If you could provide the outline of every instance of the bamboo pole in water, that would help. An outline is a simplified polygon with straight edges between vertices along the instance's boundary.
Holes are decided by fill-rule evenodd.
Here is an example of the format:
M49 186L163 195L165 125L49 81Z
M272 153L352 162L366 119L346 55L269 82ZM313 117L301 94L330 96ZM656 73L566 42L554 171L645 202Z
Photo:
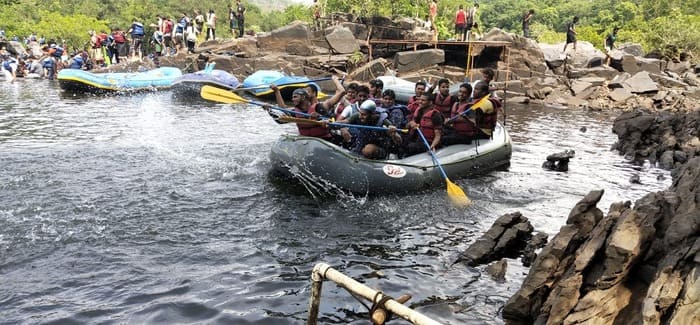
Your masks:
M320 301L320 297L323 279L328 279L334 282L352 292L374 303L382 299L385 295L360 283L336 270L332 268L326 263L317 263L312 272L312 286L309 310L309 316L307 320L307 325L316 325L317 323ZM438 325L440 323L412 309L392 299L385 302L386 309L395 315L411 322L417 325Z

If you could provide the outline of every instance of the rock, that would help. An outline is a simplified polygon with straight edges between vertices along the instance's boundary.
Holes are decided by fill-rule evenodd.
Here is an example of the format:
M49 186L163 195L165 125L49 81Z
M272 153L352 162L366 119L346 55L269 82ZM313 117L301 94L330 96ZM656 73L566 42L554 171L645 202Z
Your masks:
M417 70L437 64L443 63L445 59L445 51L438 49L428 49L424 50L401 52L397 53L394 58L394 66L399 73Z
M633 43L625 43L618 46L618 49L623 52L627 54L629 54L633 56L642 57L644 54L641 44Z
M306 24L302 22L297 21L285 26L284 26L273 31L266 35L261 35L257 37L258 42L258 46L262 49L270 51L285 51L288 43L293 40L304 42L310 42L311 34Z
M579 78L578 81L585 82L589 83L594 86L601 86L605 84L606 80L605 78L599 77L582 77L584 78Z
M327 34L325 37L331 49L337 53L346 54L352 53L360 49L356 40L352 32L347 28L338 26L333 29L331 33Z
M637 60L635 56L631 55L623 55L623 57L621 61L622 67L622 71L623 71L630 74L635 74L641 70L637 64Z
M387 63L385 59L381 58L371 61L359 68L350 73L349 76L352 80L363 81L369 81L377 78L377 77L385 75L386 71L386 65Z
M237 52L242 53L242 57L249 58L257 57L259 54L257 43L256 39L248 38L237 39L236 48Z
M548 236L544 233L539 232L533 236L528 242L524 250L523 251L523 255L521 259L523 266L528 267L530 266L537 256L536 251L537 250L543 247L547 244Z
M617 75L608 83L608 87L611 88L620 88L624 87L624 82L632 76L629 73L625 72L622 73Z
M495 281L499 282L503 282L505 281L505 277L507 266L507 262L505 259L501 259L501 260L494 262L490 264L486 267L486 271Z
M519 255L526 246L527 241L530 239L533 228L527 219L518 212L515 212L510 214L506 214L498 218L487 232L468 247L465 251L461 253L457 261L462 261L471 266L487 263L505 257L515 257Z
M680 75L691 70L691 65L689 61L674 62L672 61L668 62L667 69L667 71L670 71Z
M641 184L641 179L639 175L637 174L635 174L630 177L629 182L632 184Z
M359 40L366 40L368 37L368 29L367 25L349 22L345 22L340 24L340 26L344 27L351 31L355 38ZM325 33L328 34L328 32Z
M674 166L674 155L673 151L667 150L669 151L664 151L659 160L660 167L669 170L673 168Z
M581 93L593 85L589 82L582 81L578 80L574 80L571 84L571 89L574 95L577 95Z
M659 74L652 73L650 76L651 79L658 84L668 88L684 88L688 86L689 85L685 83L680 80Z
M630 98L634 96L627 88L617 88L615 89L609 93L609 98L616 102L625 102Z
M649 73L645 71L642 71L637 73L630 78L624 81L624 85L629 88L632 93L643 93L654 92L658 91L658 85L650 78Z
M286 46L285 51L289 54L293 55L306 56L311 56L314 52L309 43L297 40L293 40L288 42Z
M543 164L542 167L549 170L560 171L568 171L568 164L570 159L574 157L575 153L573 150L564 150L566 151L553 154L547 156L546 160Z

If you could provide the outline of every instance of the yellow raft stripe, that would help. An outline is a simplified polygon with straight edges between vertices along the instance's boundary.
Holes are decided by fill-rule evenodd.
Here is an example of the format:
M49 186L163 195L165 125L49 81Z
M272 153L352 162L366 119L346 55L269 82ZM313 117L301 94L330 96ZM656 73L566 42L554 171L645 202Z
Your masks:
M104 85L89 81L81 78L73 77L61 77L63 78L58 78L59 81L64 80L69 81L73 81L83 83L99 89L110 90L114 91L118 91L121 89L118 87L105 87Z

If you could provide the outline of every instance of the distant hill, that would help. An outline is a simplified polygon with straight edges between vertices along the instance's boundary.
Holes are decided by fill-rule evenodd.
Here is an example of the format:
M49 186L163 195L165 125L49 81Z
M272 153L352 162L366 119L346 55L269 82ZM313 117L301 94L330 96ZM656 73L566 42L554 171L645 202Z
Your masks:
M249 2L261 8L263 12L270 10L282 10L288 6L296 4L302 4L310 6L313 2L313 0L249 0Z

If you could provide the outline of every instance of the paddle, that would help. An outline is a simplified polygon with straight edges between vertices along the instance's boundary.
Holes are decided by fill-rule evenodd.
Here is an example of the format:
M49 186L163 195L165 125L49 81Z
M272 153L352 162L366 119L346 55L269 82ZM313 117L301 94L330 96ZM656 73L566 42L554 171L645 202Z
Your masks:
M281 116L277 119L283 122L287 122L302 123L320 125L327 124L328 126L341 127L355 128L372 130L381 131L388 131L388 128L373 126L361 125L351 124L332 122L328 122L298 118L287 116ZM408 129L398 129L395 131L406 133L408 132Z
M483 97L478 101L470 106L470 108L459 114L445 121L445 125L446 124L455 120L459 117L462 117L474 109L472 108L479 108L481 104L489 100L490 95L487 95Z
M204 85L201 90L200 94L202 98L213 101L223 103L247 103L259 106L266 107L290 114L299 115L309 117L310 115L306 113L292 111L279 107L270 105L266 103L248 99L242 97L234 93L229 90L207 85Z
M321 81L332 80L332 77L321 77L323 78L312 79L304 81L292 81L284 83L279 84L275 84L277 87L290 85L307 83L312 82L317 82ZM261 85L249 87L241 88L236 88L232 90L234 91L243 91L259 89L266 88L270 88L270 87L269 83L268 85Z
M471 204L471 201L460 187L450 181L445 172L436 155L432 152L431 147L427 140L419 128L415 128L426 147L434 162L439 169L447 184L447 190L448 196L453 204L459 207L465 207Z

